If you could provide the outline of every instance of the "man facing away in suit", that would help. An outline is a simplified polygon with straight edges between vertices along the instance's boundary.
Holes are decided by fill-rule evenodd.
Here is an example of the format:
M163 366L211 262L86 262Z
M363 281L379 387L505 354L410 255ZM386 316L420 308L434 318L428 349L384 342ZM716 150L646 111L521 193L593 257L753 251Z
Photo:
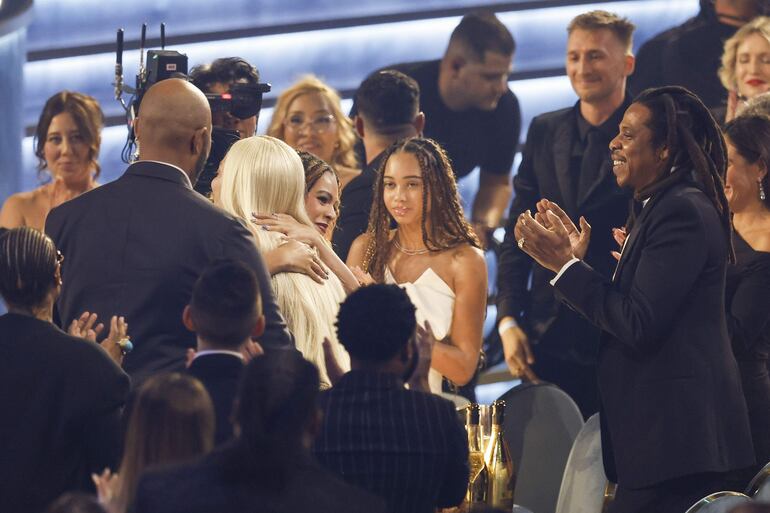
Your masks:
M236 219L220 210L191 188L207 159L211 143L211 113L204 94L184 80L166 79L152 86L144 95L134 127L139 147L139 161L131 165L120 178L52 211L46 220L46 230L68 260L63 272L65 284L57 306L61 324L66 325L81 311L96 312L101 319L123 314L130 325L134 351L124 360L124 366L136 383L157 372L183 370L186 350L195 345L195 337L182 324L182 311L189 301L195 281L202 270L213 261L223 258L241 260L253 270L260 283L269 283L269 278L251 233ZM260 290L266 321L266 330L261 342L267 347L291 345L291 338L268 286Z
M351 484L383 497L391 511L402 513L429 513L439 508L455 506L462 501L468 484L468 450L465 432L451 402L429 392L427 374L430 367L430 345L424 346L425 337L416 334L415 308L404 290L395 285L378 284L360 288L349 296L341 306L337 322L338 338L350 355L352 368L321 396L323 420L313 449L321 464ZM408 391L404 386L406 380L411 385Z
M233 436L233 427L230 421L239 380L243 370L245 358L261 354L261 348L258 343L253 341L263 334L265 325L259 293L260 286L253 272L242 263L230 260L222 260L205 269L195 284L190 303L183 311L183 324L197 335L197 351L188 368L188 372L203 383L213 401L216 417L215 444L219 445Z
M499 330L507 363L513 375L532 380L539 378L557 384L574 399L586 417L597 411L596 356L599 339L599 330L554 299L549 273L517 247L513 229L517 217L523 212L534 209L538 200L547 197L559 203L576 225L583 216L595 230L585 259L599 272L610 278L615 262L610 253L614 246L611 229L624 223L627 213L628 194L619 189L612 175L608 144L617 132L617 127L630 100L626 92L626 79L634 70L634 58L631 52L634 26L629 20L605 11L591 11L578 16L569 23L566 57L567 74L579 100L573 107L543 114L534 118L530 126L521 164L514 180L515 199L511 207L499 264L497 305Z

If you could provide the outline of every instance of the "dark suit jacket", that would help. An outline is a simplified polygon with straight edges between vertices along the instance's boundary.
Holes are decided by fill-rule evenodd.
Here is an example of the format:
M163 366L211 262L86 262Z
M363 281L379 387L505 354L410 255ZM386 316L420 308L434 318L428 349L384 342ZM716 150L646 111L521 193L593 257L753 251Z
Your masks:
M198 355L192 362L188 369L188 373L200 380L203 384L211 397L214 406L216 418L216 425L215 444L218 445L233 437L233 427L230 420L233 409L233 403L236 396L240 378L244 368L244 361L236 356L222 353Z
M221 257L241 260L254 270L260 283L267 328L262 340L267 345L290 345L290 336L272 295L269 277L251 234L241 223L192 190L179 170L162 163L140 161L130 166L121 178L82 195L52 210L46 221L46 230L64 256L62 293L58 302L59 320L65 326L84 311L96 312L102 321L107 322L112 315L125 315L135 350L125 358L124 367L137 382L157 371L183 370L186 348L195 346L195 335L184 328L181 318L182 309L189 302L195 281L205 267Z
M559 204L577 225L580 215L585 216L592 228L592 236L586 259L596 270L610 278L615 262L609 253L616 248L610 228L623 226L627 217L629 195L618 188L612 169L608 147L607 155L593 183L582 197L574 197L570 164L573 144L579 137L576 114L579 102L574 107L544 114L533 119L529 129L522 161L514 180L515 197L511 207L499 261L497 302L498 318L509 315L516 319L534 343L540 343L542 350L564 359L586 363L595 362L599 339L599 331L579 318L555 300L549 281L553 278L553 273L537 264L517 246L513 229L518 216L528 209L534 212L537 201L546 198ZM628 100L614 114L621 117L627 106ZM531 289L529 283L531 273Z
M645 487L676 477L705 472L719 472L749 465L753 459L751 439L738 371L727 333L724 304L727 245L717 212L704 193L683 182L655 195L644 207L628 237L612 283L581 261L567 269L554 286L562 299L603 330L599 362L599 382L602 405L602 441L608 475L627 488Z
M323 423L315 443L314 452L320 463L349 483L386 499L390 511L401 513L431 513L438 507L450 507L460 503L465 494L468 481L468 457L467 436L452 403L436 395L405 389L402 379L392 374L353 370L344 375L336 385L322 394Z
M18 314L7 314L0 317L0 434L0 510L4 513L40 513L63 492L75 490L93 490L90 473L100 472L107 466L116 468L120 439L120 411L125 401L129 386L128 376L95 344L67 335L51 323Z
M225 446L196 463L148 472L139 482L135 503L134 513L298 513L306 512L323 513L385 513L385 507L381 500L343 482L319 466L308 457L296 465L292 478L283 490L261 489L245 483L236 483L223 472L223 457L235 447Z

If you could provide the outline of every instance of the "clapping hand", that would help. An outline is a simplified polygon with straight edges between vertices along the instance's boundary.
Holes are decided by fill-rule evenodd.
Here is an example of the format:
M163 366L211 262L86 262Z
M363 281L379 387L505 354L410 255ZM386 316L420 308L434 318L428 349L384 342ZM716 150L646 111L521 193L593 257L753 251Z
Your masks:
M104 329L104 323L95 324L98 317L96 313L90 313L86 310L80 317L73 320L68 329L68 333L72 336L85 339L92 342L96 342L98 337Z
M322 346L326 371L332 386L334 386L345 373L345 372L339 364L335 355L334 352L331 341L325 337L323 341Z
M587 251L591 235L591 227L582 215L579 220L580 231L575 225L567 214L556 203L546 199L542 199L536 204L537 212L534 217L536 221L549 230L556 230L555 224L547 214L549 210L556 216L567 231L574 256L579 259L583 259Z
M427 319L422 327L417 324L415 336L415 348L416 354L412 356L417 359L417 364L408 382L410 390L421 390L426 392L430 392L428 377L431 366L433 349L437 341L430 325Z
M620 250L622 251L627 235L626 230L623 226L623 228L612 228L612 234L614 239L618 245ZM618 251L611 251L611 255L617 260L619 261L622 253Z
M101 504L104 505L108 512L112 512L116 510L114 503L118 484L118 473L112 473L109 468L105 468L101 474L92 473L91 477L96 489L98 499Z
M542 266L556 273L569 261L574 258L574 254L569 234L559 217L552 210L547 210L544 215L540 214L541 220L545 216L544 223L551 227L550 229L545 227L534 218L529 210L519 216L515 225L514 232L519 248L530 256Z
M112 316L110 324L110 331L108 336L99 344L118 365L121 365L125 354L129 351L131 347L130 338L127 333L128 327L124 317ZM86 311L78 318L73 320L68 329L68 333L73 336L85 339L92 342L97 342L97 338L104 329L104 323L95 324L98 317L96 313L90 313Z

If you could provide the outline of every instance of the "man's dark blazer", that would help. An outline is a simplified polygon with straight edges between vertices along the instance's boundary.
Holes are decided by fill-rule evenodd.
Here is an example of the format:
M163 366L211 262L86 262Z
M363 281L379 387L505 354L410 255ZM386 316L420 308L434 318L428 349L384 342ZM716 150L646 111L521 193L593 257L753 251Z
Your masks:
M240 378L244 368L244 360L236 356L223 353L215 353L213 354L204 354L196 356L188 369L188 373L201 381L211 397L214 407L216 418L216 425L215 444L219 445L233 437L233 426L231 422L231 416Z
M121 436L120 412L129 390L129 378L97 344L67 335L51 323L23 315L10 313L0 317L0 438L0 510L4 513L40 513L63 492L77 490L93 490L90 473L99 473L107 466L116 468Z
M239 450L236 446L225 445L196 463L147 472L139 482L133 513L210 513L214 512L241 513L382 513L386 511L382 500L343 482L315 463L308 455L303 461L297 463L287 484L283 489L263 489L244 483L236 483L225 474L222 460L228 451Z
M550 354L557 354L564 360L595 364L600 332L578 318L555 299L549 282L553 277L553 273L537 264L517 246L513 228L519 215L527 209L534 213L537 201L546 198L559 204L577 225L580 215L584 216L592 227L592 237L585 260L597 270L610 278L615 262L609 253L616 248L611 232L611 228L623 226L627 218L629 195L618 187L612 170L609 149L595 180L582 197L575 197L570 165L572 146L579 136L577 121L578 102L574 107L543 114L533 119L529 129L522 161L514 180L515 197L511 207L499 261L497 302L498 318L509 315L516 319L533 342ZM628 104L628 99L615 113L622 115ZM531 273L531 290L528 286Z
M58 302L59 320L64 327L84 311L97 312L101 321L108 323L111 315L125 315L135 349L124 360L124 367L137 382L154 373L183 369L186 349L196 345L195 335L183 327L181 316L184 306L189 302L195 281L206 266L218 259L228 258L242 261L254 270L259 281L267 327L261 341L267 346L291 344L290 336L272 295L269 277L251 234L238 220L216 207L192 189L180 170L162 163L141 161L130 166L119 179L88 192L52 210L46 221L46 230L64 256L62 293Z
M569 267L554 285L559 297L603 330L599 361L599 382L601 402L602 444L608 476L626 488L647 487L672 478L706 472L720 472L749 465L753 459L752 444L737 365L731 349L726 326L724 302L728 247L717 211L702 191L687 183L679 183L653 196L639 215L627 239L612 283L581 261Z

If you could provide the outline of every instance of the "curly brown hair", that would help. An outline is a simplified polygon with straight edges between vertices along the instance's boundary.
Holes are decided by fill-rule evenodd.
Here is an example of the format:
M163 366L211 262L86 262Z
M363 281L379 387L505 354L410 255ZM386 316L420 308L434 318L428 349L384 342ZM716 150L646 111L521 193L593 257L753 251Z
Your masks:
M378 282L383 281L385 268L391 249L390 227L394 221L384 203L384 171L391 156L402 152L414 155L420 167L424 186L422 199L423 213L431 213L421 219L422 239L427 249L432 252L439 252L466 243L480 249L479 241L465 217L459 199L454 172L446 152L432 139L416 137L398 141L388 148L377 174L374 190L374 194L368 229L369 239L362 267Z

